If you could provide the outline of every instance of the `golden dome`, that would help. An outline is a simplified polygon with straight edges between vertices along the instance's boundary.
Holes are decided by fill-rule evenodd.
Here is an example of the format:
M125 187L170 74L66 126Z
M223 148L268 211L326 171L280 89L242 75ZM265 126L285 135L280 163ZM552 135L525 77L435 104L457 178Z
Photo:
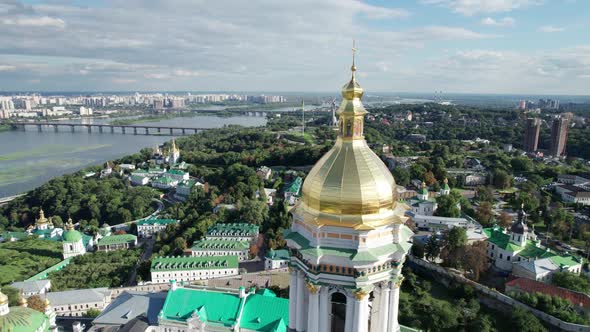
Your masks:
M27 301L24 297L24 296L20 295L22 296L18 299L18 306L22 307L26 307L27 305Z
M8 303L9 301L8 296L3 293L0 290L0 305L4 305Z
M351 81L342 89L343 100L339 110L339 133L335 144L331 150L318 161L305 179L302 190L302 197L293 213L303 217L304 222L318 226L326 225L362 229L370 229L396 222L405 222L404 205L397 202L398 198L395 180L381 159L368 147L363 134L364 116L367 112L360 101L363 91L356 81L354 74L356 68L353 61Z

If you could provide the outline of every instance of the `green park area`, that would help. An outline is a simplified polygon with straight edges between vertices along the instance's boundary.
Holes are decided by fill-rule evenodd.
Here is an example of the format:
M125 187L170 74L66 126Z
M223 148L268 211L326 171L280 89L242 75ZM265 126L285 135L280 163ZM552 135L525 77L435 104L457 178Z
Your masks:
M0 243L0 285L10 284L14 281L22 281L47 268L58 263L62 260L62 246L60 242L36 239L28 239L20 241Z

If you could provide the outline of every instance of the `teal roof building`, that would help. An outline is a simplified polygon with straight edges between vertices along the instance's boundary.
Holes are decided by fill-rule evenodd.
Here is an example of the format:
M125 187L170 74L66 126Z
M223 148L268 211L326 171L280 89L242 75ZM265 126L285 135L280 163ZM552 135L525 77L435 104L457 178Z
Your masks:
M178 328L191 330L232 331L240 330L247 331L286 332L289 320L289 300L277 297L272 291L266 290L255 292L253 288L248 292L242 287L239 291L231 290L211 290L192 288L177 287L174 281L158 318L160 327L164 329L169 328L173 330Z

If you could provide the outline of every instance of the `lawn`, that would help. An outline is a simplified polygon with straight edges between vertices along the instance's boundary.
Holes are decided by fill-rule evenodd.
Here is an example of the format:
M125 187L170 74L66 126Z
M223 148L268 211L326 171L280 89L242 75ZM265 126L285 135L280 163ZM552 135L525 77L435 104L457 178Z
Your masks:
M14 281L21 281L28 278L45 269L56 264L62 260L62 246L61 242L36 239L29 239L20 241L3 243L0 244L0 285L10 284Z

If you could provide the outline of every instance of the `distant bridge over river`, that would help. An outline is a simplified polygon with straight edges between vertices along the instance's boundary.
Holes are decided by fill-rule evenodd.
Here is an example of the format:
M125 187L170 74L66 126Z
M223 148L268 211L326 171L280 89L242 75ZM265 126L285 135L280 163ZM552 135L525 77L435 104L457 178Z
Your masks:
M93 124L37 121L22 121L18 122L5 122L0 124L8 125L17 130L25 130L27 126L36 126L39 132L53 129L54 133L64 129L74 133L78 127L86 129L88 133L96 132L101 133L113 133L132 134L136 135L140 134L147 135L182 135L193 134L202 131L212 129L212 128L185 127L158 125L128 124L130 125L106 124Z

